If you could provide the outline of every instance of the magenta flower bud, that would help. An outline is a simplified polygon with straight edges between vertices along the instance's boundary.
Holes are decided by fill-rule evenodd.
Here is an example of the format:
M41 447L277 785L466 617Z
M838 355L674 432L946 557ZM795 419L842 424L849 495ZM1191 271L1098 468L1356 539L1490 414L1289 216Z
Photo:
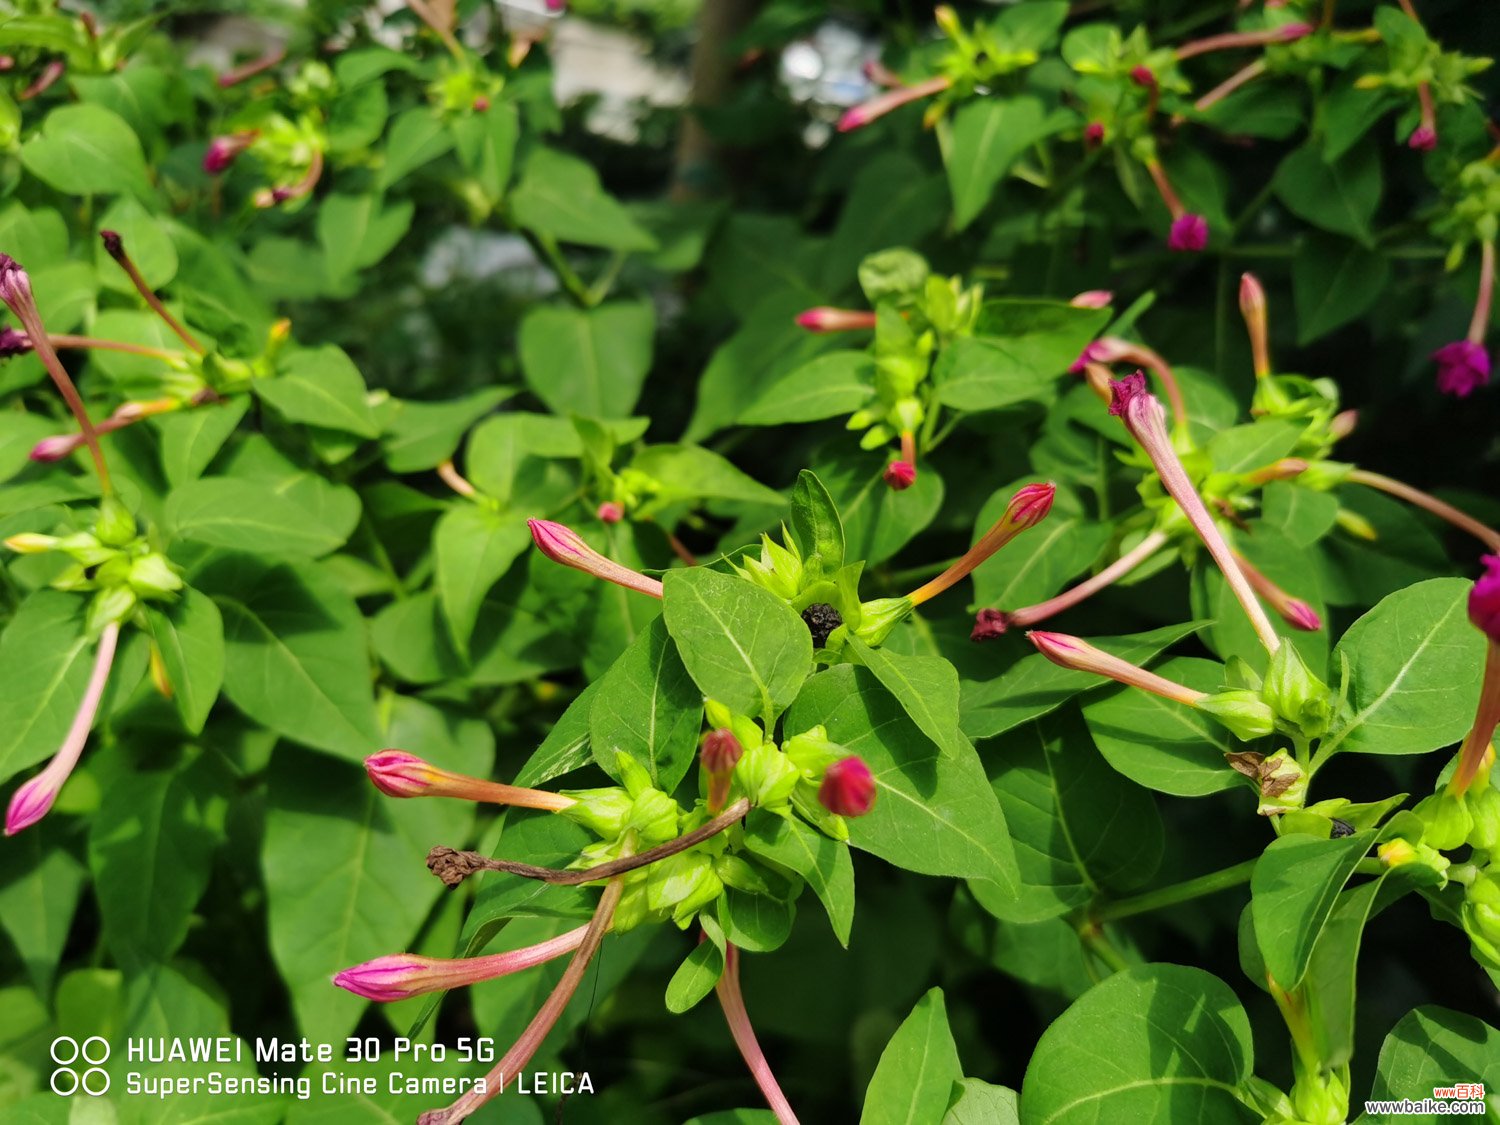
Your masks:
M557 793L508 785L445 770L403 750L386 749L366 757L364 764L372 783L384 794L396 798L443 797L553 811L567 808L576 803L574 799Z
M858 757L848 757L835 762L826 770L818 792L819 802L833 814L844 817L860 817L870 812L876 802L877 792L875 781L867 764Z
M620 522L624 517L624 508L619 504L612 501L606 501L599 505L596 512L597 518L606 524L614 524Z
M977 642L998 638L1006 633L1009 626L1009 615L1003 611L991 608L985 608L978 611L974 625L971 631L970 640Z
M743 755L743 747L732 731L726 728L718 728L706 734L702 739L701 761L704 768L711 774L723 775L733 770Z
M547 520L531 519L527 521L535 544L549 559L602 579L658 598L662 597L662 585L660 581L641 574L609 559L593 549L574 531L562 524Z
M16 302L30 302L32 298L29 276L24 269L9 255L0 253L0 299L14 310Z
M1087 124L1084 131L1084 139L1087 146L1093 148L1103 143L1106 135L1105 126L1100 122L1094 121Z
M1060 667L1106 677L1116 681L1195 708L1208 694L1177 683L1103 651L1076 637L1052 632L1032 631L1025 634L1043 656Z
M1024 486L1015 493L1007 507L1005 518L1010 525L1018 530L1025 530L1036 526L1049 514L1055 498L1056 486L1048 482Z
M1048 482L1023 486L1013 495L1001 517L962 557L940 574L909 595L908 600L914 605L919 605L954 585L1018 535L1036 526L1050 511L1057 486Z
M1410 135L1407 142L1409 148L1417 151L1426 152L1432 151L1437 147L1438 137L1436 130L1432 127L1423 125L1415 129Z
M475 98L472 108L477 113L483 113L489 110L491 104L490 100L487 96L481 95Z
M57 461L69 455L83 443L82 435L55 435L38 441L29 454L31 460L44 463Z
M1475 583L1468 599L1468 611L1471 622L1493 642L1500 645L1500 556L1486 555L1481 559L1486 571Z
M1068 368L1069 375L1081 375L1085 373L1089 364L1094 363L1107 363L1112 361L1109 347L1102 341L1094 341L1085 347L1078 357Z
M212 140L205 153L202 164L204 172L211 175L218 175L226 171L239 155L253 143L257 135L255 131L246 131L216 137Z
M814 332L834 332L867 329L874 329L876 322L876 313L872 311L852 310L819 306L804 311L795 317L795 323L801 327Z
M1311 34L1316 30L1315 25L1307 22L1294 22L1282 26L1279 30L1279 39L1283 42L1291 42Z
M1144 65L1138 65L1130 71L1130 79L1137 85L1146 89L1155 89L1157 85L1156 76L1150 68Z
M952 84L951 77L941 76L889 91L846 111L841 117L837 125L838 132L847 132L861 127L903 105L947 90Z
M911 462L903 460L894 460L887 465L883 473L883 480L892 491L903 491L912 486L916 478L917 473L915 467Z
M1079 293L1070 300L1069 304L1074 307L1095 309L1108 307L1112 302L1114 295L1112 291L1106 290L1090 290Z
M1438 364L1437 387L1443 393L1463 399L1489 382L1491 371L1491 359L1481 344L1465 339L1445 345L1432 353L1430 358Z
M10 327L0 328L0 359L6 359L29 352L33 349L30 339L25 332Z
M1322 627L1321 618L1313 608L1306 602L1296 598L1290 598L1285 604L1282 614L1283 618L1293 627L1303 631L1314 632L1319 631Z
M1357 410L1349 409L1336 414L1330 422L1328 430L1329 436L1335 442L1343 439L1351 434L1357 426L1359 414Z
M387 955L346 969L332 977L335 985L363 998L379 1002L392 1002L494 979L544 963L577 949L582 943L588 927L582 926L541 943L510 952L472 958L444 959L408 954Z
M1201 252L1207 244L1209 231L1208 223L1202 215L1189 212L1185 212L1173 219L1169 233L1168 242L1168 249L1175 252Z

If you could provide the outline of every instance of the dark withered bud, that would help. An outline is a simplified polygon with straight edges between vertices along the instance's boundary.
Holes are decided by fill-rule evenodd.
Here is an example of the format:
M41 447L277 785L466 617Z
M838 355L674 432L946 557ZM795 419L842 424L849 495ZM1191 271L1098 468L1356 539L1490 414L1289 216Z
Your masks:
M843 617L832 605L825 603L814 603L803 610L801 617L811 633L814 648L824 648L833 631L843 624Z
M124 254L123 240L117 232L110 230L102 230L99 235L108 254L118 262Z
M1330 838L1336 839L1346 837L1354 834L1355 830L1354 826L1347 821L1339 818L1331 818L1331 823Z

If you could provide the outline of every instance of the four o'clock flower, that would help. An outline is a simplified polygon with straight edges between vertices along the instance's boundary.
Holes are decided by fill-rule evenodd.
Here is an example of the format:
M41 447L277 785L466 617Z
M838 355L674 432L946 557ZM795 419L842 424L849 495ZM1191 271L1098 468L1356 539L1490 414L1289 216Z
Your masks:
M79 760L98 709L115 656L120 628L118 622L109 622L102 630L96 650L94 666L84 694L62 745L42 772L21 786L12 797L6 816L4 835L11 836L41 820L50 810L60 790Z
M662 597L662 585L660 581L639 573L611 560L592 548L574 531L562 524L547 520L529 519L528 525L535 543L542 553L554 561L633 590L658 598Z
M1182 465L1169 436L1161 403L1147 390L1144 372L1138 372L1114 383L1110 412L1121 418L1129 431L1151 460L1166 491L1176 502L1196 531L1221 571L1266 649L1274 655L1281 642L1222 534L1210 515Z
M893 491L903 491L912 486L916 478L916 468L910 461L898 459L890 462L886 467L882 475L885 484Z
M1311 34L1315 29L1314 25L1304 22L1296 22L1259 30L1226 33L1188 42L1175 50L1175 57L1179 61L1218 50L1242 47L1260 46L1291 42Z
M1108 307L1112 302L1114 295L1112 291L1106 290L1090 290L1081 292L1070 299L1069 304L1074 307L1096 309Z
M1242 274L1239 292L1239 306L1250 337L1254 370L1257 379L1271 374L1271 367L1268 337L1267 303L1264 288L1254 274L1247 272Z
M1105 652L1077 637L1053 632L1031 631L1026 634L1028 640L1051 662L1061 667L1106 677L1168 699L1191 706L1197 706L1208 694L1167 679L1118 657Z
M1289 594L1257 568L1244 556L1236 551L1233 557L1256 593L1294 628L1305 631L1315 632L1322 628L1321 618L1310 604Z
M1083 137L1087 148L1095 148L1102 144L1106 135L1106 128L1101 122L1091 121L1085 127Z
M583 942L588 926L581 926L546 941L509 952L472 958L444 959L408 954L387 955L346 969L332 977L336 986L372 1001L391 1002L486 981L530 968L576 950Z
M905 600L912 605L919 605L954 585L1018 535L1040 523L1050 511L1057 486L1048 482L1023 486L1013 495L1001 517L964 555L945 571L909 595Z
M1207 220L1201 215L1187 211L1172 186L1164 168L1153 155L1145 161L1145 165L1172 219L1168 240L1168 248L1175 252L1198 252L1203 250L1207 243L1209 231Z
M837 125L838 132L847 132L861 127L901 106L943 92L951 87L952 79L946 76L939 76L889 91L846 111L841 117Z
M734 770L744 753L744 747L732 730L722 726L707 733L702 740L700 760L708 779L707 807L710 812L716 813L722 809L727 799Z
M818 333L871 329L875 328L877 316L874 311L855 310L821 306L805 310L796 316L795 323L802 328Z
M874 806L877 796L876 784L868 765L856 755L832 763L826 770L818 790L818 801L833 814L844 817L858 817L867 814Z
M1485 572L1475 583L1470 593L1468 607L1470 620L1487 638L1487 647L1479 705L1474 722L1460 749L1459 762L1448 789L1453 795L1463 795L1484 763L1500 721L1500 556L1488 555L1483 558Z
M622 505L613 501L606 501L599 505L596 512L597 518L602 522L609 524L619 523L624 517L625 513Z
M1429 82L1424 81L1419 83L1417 89L1420 112L1418 125L1409 137L1407 143L1411 149L1423 152L1433 151L1437 147L1438 135L1436 127L1434 102Z
M1488 383L1491 375L1491 360L1483 343L1489 324L1496 272L1494 240L1481 242L1481 266L1479 288L1468 332L1464 339L1445 345L1433 352L1431 358L1438 364L1437 385L1442 393L1462 398Z
M258 134L252 130L218 136L213 139L205 153L202 164L205 174L218 175L227 170L237 157L253 144Z
M26 333L8 326L0 330L0 359L7 359L15 356L29 353L33 349L30 340Z
M386 795L399 798L444 797L553 811L567 808L576 803L574 799L557 793L502 784L445 770L405 751L387 748L366 758L364 764L372 783Z

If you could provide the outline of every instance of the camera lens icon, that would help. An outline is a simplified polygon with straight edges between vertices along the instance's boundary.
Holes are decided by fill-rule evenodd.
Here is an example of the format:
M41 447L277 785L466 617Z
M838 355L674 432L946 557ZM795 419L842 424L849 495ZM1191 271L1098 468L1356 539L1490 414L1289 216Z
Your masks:
M111 1078L101 1065L110 1057L110 1045L103 1037L95 1035L81 1041L69 1036L60 1036L54 1039L50 1048L50 1055L57 1067L51 1075L49 1086L56 1095L67 1097L80 1091L91 1096L101 1096L109 1090Z

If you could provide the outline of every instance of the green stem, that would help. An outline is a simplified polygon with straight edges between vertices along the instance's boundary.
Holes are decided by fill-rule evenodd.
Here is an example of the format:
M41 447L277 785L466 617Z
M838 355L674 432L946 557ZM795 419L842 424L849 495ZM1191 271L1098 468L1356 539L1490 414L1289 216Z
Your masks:
M545 259L566 291L582 308L592 308L597 302L590 289L567 262L556 241L549 235L526 233L529 240Z
M1096 922L1115 921L1188 901L1245 883L1249 880L1257 860L1251 859L1234 866L1128 898L1102 904L1093 910L1092 917Z

